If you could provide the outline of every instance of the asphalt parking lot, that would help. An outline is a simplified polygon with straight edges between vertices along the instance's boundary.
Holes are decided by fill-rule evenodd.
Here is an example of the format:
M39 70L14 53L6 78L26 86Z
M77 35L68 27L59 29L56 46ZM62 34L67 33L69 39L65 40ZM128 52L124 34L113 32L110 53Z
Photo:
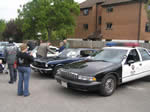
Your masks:
M149 112L150 110L150 77L148 77L132 82L119 86L113 95L109 97L103 97L98 95L97 92L84 92L76 91L64 88L59 85L55 80L45 76L42 76L36 73L32 73L31 79L30 82L30 91L31 95L29 97L17 96L17 83L12 84L14 85L8 84L9 76L9 75L4 74L0 74L0 112Z

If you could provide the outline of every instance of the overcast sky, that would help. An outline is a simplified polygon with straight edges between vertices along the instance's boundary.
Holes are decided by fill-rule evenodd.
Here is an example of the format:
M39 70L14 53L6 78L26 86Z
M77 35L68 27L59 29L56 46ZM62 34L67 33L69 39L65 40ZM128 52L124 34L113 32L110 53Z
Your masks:
M19 6L24 4L29 1L31 0L0 0L0 19L4 19L8 21L8 20L16 18L18 14L17 13L17 9L19 9ZM86 0L75 0L75 1L80 3Z

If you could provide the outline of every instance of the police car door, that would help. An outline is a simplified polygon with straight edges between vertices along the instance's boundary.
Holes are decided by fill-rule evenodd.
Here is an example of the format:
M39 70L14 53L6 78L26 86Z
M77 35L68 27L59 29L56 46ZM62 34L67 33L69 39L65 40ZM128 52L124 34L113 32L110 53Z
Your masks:
M142 76L146 76L150 75L150 55L146 49L144 48L138 48L138 50L140 53L142 61L142 66L141 64L142 68L142 72L141 74Z
M122 63L122 83L130 81L136 79L136 76L137 78L139 74L140 76L139 72L140 74L142 70L141 69L141 64L143 63L141 63L139 55L136 49L132 49L129 53L124 63L123 65Z

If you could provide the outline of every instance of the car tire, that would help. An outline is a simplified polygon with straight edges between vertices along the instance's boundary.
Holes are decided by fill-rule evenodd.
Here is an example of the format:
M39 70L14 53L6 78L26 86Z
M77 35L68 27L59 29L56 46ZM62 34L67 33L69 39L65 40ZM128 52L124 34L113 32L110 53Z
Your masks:
M56 73L58 69L62 67L60 64L59 66L55 66L55 68L53 69L51 77L54 78L55 78Z
M116 78L113 74L109 74L105 76L104 77L102 80L102 84L100 86L99 90L99 94L103 96L109 96L113 94L116 88L117 82Z

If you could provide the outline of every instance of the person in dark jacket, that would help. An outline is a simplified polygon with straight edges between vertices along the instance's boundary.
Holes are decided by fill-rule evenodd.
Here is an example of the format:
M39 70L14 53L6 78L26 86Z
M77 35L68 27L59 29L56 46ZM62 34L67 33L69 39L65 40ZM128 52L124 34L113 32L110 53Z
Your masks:
M28 48L29 46L28 51L31 51L36 47L35 42L30 40L30 41L27 42L27 43Z
M19 73L18 89L18 96L25 95L23 96L28 96L30 95L29 90L29 82L31 71L30 65L33 61L33 57L32 55L27 53L27 46L26 44L22 44L21 47L21 52L18 53L17 56L18 74Z
M60 42L60 47L58 51L58 52L62 52L65 48L64 43L62 42Z
M8 65L9 72L10 76L10 80L9 83L12 84L16 81L17 75L16 69L14 68L14 64L16 60L16 56L18 51L18 49L13 43L13 39L10 38L9 40L9 44L5 47L5 56L6 62Z

